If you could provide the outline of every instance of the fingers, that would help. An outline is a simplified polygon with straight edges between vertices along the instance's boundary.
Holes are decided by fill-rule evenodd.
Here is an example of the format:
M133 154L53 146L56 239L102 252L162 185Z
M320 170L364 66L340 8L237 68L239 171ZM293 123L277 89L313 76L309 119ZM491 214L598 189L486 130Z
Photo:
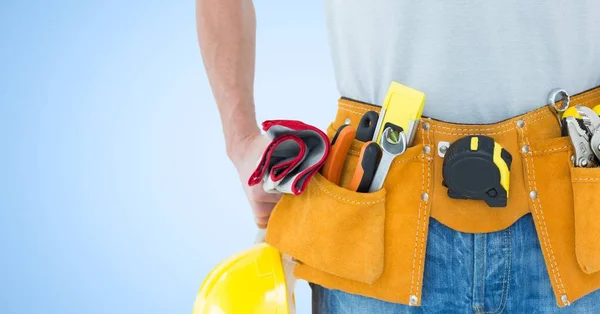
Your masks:
M255 218L255 223L257 227L262 229L266 229L268 225L268 217L267 219L263 219Z
M254 199L255 201L267 203L271 203L275 204L281 199L282 195L281 193L268 193L264 192L258 197Z
M281 193L269 193L265 192L261 186L253 186L255 187L250 187L248 191L248 197L251 201L256 202L273 203L277 203L281 197Z
M280 193L269 193L265 192L262 188L258 187L254 187L249 190L249 198L255 219L256 225L260 228L266 228L268 221L270 215L275 205L280 199L283 195Z
M271 213L276 203L256 202L251 202L252 206L253 214L255 218L255 222L258 227L263 229L267 227L268 221Z
M279 193L275 194L265 192L263 188L259 186L253 186L251 187L247 185L247 179L256 168L256 160L259 160L265 150L272 141L267 135L254 135L243 140L245 144L237 146L241 148L232 159L235 165L251 206L256 225L260 228L266 228L270 215L275 205L280 199L282 195Z

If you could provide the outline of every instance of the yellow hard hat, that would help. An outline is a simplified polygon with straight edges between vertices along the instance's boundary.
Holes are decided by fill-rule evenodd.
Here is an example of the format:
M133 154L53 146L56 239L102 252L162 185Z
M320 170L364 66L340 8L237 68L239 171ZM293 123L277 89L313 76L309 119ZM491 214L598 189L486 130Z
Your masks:
M268 313L288 314L293 306L293 300L288 300L288 292L280 253L274 248L265 243L260 243L243 252L237 254L222 262L212 270L202 284L196 297L192 314Z

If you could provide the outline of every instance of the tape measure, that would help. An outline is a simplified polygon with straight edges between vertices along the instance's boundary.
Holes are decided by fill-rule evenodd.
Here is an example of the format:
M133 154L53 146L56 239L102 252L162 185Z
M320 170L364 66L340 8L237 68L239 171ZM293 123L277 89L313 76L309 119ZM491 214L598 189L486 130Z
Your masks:
M443 165L443 185L448 188L448 196L454 199L463 199L484 200L491 207L505 207L509 196L510 170L512 159L511 154L491 138L486 136L469 136L460 139L450 145L445 155Z

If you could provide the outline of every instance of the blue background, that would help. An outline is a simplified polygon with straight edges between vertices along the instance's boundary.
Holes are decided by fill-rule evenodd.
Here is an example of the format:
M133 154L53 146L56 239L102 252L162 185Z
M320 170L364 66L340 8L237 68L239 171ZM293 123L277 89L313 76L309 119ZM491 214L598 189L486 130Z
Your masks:
M0 10L0 313L190 313L197 289L209 270L223 259L250 246L256 233L252 217L235 171L225 154L218 114L205 75L197 43L194 1L1 1ZM323 128L335 112L336 91L320 1L257 1L258 33L256 96L258 119L296 118ZM297 288L299 313L309 313L310 299L306 283Z

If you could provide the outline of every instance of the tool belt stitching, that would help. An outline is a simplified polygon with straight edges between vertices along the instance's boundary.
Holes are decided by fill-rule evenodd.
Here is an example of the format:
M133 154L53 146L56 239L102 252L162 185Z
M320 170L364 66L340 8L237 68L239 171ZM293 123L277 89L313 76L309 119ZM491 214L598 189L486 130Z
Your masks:
M533 156L541 156L548 155L555 152L560 151L567 151L569 150L569 146L564 146L556 148L545 150L538 151L532 152Z
M556 270L555 278L558 274L558 282L564 295L566 292L562 280L559 268L555 256L551 241L550 241L544 214L543 208L541 202L539 192L537 196L533 202L535 208L535 202L537 202L539 207L540 208L535 210L539 212L542 219L543 227L543 231L545 234L553 263L553 266ZM535 174L535 162L532 157L526 157L525 158L531 160L531 174L533 178L534 190L536 191L538 190L537 186L537 182ZM530 144L528 136L524 136L528 146Z
M581 100L588 98L596 96L596 95L593 94L595 93L585 94L585 91L584 93L581 97L580 95L578 99L583 99ZM576 97L578 96L574 96L572 97Z
M419 229L420 221L422 206L422 202L419 202L419 205L417 219L417 223L415 235L415 241L414 248L412 265L411 274L411 283L410 294L413 295L415 271L415 264L417 255L417 251L419 235Z
M429 160L431 159L423 156L421 156L420 155L404 160L397 160L393 161L393 164L400 164L412 161L416 159L420 159Z
M508 126L512 129L513 123L512 121L508 121L493 127L483 128L473 128L455 127L451 127L439 125L436 125L435 128L445 129L449 130L458 131L469 131L474 132L487 131L491 131L504 128ZM544 118L549 115L547 110L544 108L539 108L533 113L525 119L534 119L529 121L530 123ZM535 119L533 118L545 113L548 115Z
M412 267L411 274L411 282L410 295L413 295L415 271L415 265L417 253L419 238L419 229L421 218L423 201L421 200L419 203L417 218L417 222L415 236L415 242L414 247ZM423 193L425 189L425 180L424 182L425 174L425 163L422 163L422 180L421 193ZM421 136L422 140L422 144L425 145L425 137ZM418 289L419 285L418 283L419 279L417 277L417 295L418 293ZM422 136L425 130L421 129L421 134ZM419 269L421 264L421 260L419 257Z
M507 133L514 130L512 123L508 123L503 126L508 127L507 129L500 131L492 133L483 132L487 130L492 130L492 128L488 129L454 129L457 130L463 130L468 132L452 133L440 131L435 129L442 128L450 129L450 128L442 126L437 125L432 127L432 129L436 130L435 133L447 135L454 135L458 136L463 135L473 135L473 133L483 134L488 135L497 135ZM528 124L531 124L553 116L554 114L550 113L529 121L528 120ZM545 110L539 113L535 113L536 116L544 112Z
M504 128L508 126L511 126L512 122L507 122L497 126L489 128L481 128L477 129L456 127L452 127L436 125L435 128L457 131L464 131L477 132L490 131ZM361 115L368 111L367 109L361 108L340 102L339 107L340 110L345 111L359 115ZM528 119L530 119L544 113L548 113L544 108L540 108L538 112L533 113ZM531 123L538 121L552 115L551 113L543 116L539 118L529 121ZM439 131L437 133L445 134L450 135L463 135L468 133L446 133ZM503 132L488 134L490 135L501 134L510 131L512 127ZM354 108L361 111L356 111L348 109L347 107Z
M469 130L472 132L464 133L454 133L439 131L434 132L438 134L450 135L454 135L458 136L463 135L473 135L474 133L490 135L497 135L509 132L513 130L513 128L509 128L509 129L493 133L479 132L482 130Z
M450 127L446 126L436 125L432 127L438 134L451 135L472 135L473 132L489 135L498 135L506 133L511 131L515 128L512 126L513 122L512 121L506 122L494 127L486 128L480 128L476 129L472 128ZM553 114L547 110L547 108L543 107L524 119L530 124L537 122L547 118L553 116ZM339 104L341 110L349 112L360 115L361 115L368 111L359 107L343 103ZM468 133L445 132L436 129L443 129L455 131L463 131ZM485 131L491 131L505 128L508 127L508 128L504 130L492 133L488 133ZM360 110L359 112L345 108L346 106ZM595 101L592 99L588 101Z
M538 223L541 222L540 224L542 228L541 233L546 251L550 253L551 260L550 267L555 280L558 284L563 294L566 294L558 266L551 243L550 242L542 206L539 193L536 198L531 200L536 216ZM535 174L535 168L532 154L528 153L523 153L523 157L525 161L525 167L528 179L528 185L530 190L537 191L537 186ZM528 145L530 145L528 137L522 129L519 130L522 136L522 140ZM531 173L529 164L531 161ZM536 201L539 208L536 205ZM526 127L527 131L528 127Z
M599 96L592 93L579 96L576 95L572 97L578 101L581 105L586 105L595 102L596 100L600 100L600 96ZM364 108L343 102L340 102L339 105L342 110L357 114L363 114L369 110ZM484 128L477 130L461 128L457 128L442 126L436 126L439 128L452 130L463 131L476 131L493 130L503 128L506 124L510 124L510 122L506 122L508 123L498 125L494 127L490 128ZM529 118L532 118L536 116L545 112L544 108L540 108L537 112L533 113ZM349 109L356 109L360 110L359 112L351 110ZM381 107L370 104L371 106L380 108ZM537 119L530 121L530 123L539 120Z
M360 205L368 205L377 204L383 202L385 202L385 198L378 199L374 201L366 202L359 202L351 200L341 197L338 195L326 189L321 183L316 180L312 180L318 188L323 192L342 201L353 204Z
M588 94L590 95L586 95L578 99L578 103L579 101L583 101L583 104L588 104L593 101L600 99L600 96L592 94Z
M367 110L366 110L359 112L345 108L340 106L340 108L338 109L345 111L359 115L361 115L367 112Z
M474 128L454 127L435 125L434 128L439 129L443 129L455 131L467 131L474 132L491 131L505 128L506 127L510 127L508 131L512 130L512 121L508 121L493 127L483 128ZM553 115L553 114L544 107L538 109L524 119L531 123L535 122ZM341 110L361 115L368 111L367 109L340 102L339 106ZM451 135L463 135L461 134L447 133L437 132L439 133ZM350 108L361 110L358 112L353 110L347 109ZM546 114L541 117L536 117L543 114ZM502 134L500 133L493 133L496 134Z
M574 178L571 180L576 181L600 181L600 178Z
M425 267L421 265L422 263L425 249L426 241L428 235L427 230L429 219L429 213L428 198L422 198L421 204L424 204L424 211L423 226L421 240L421 244L419 262L418 277L417 294L419 294L419 291L422 286L422 282L423 276L422 272ZM431 171L432 169L431 160L430 157L427 161L427 184L421 184L426 186L427 190L421 193L430 193L431 183ZM427 134L427 143L424 142L423 145L431 145L430 130L422 131ZM425 166L425 163L422 164ZM425 138L425 136L422 137Z
M350 104L343 102L344 100L342 99L339 103L339 105L344 106L350 108L357 109L362 111L364 110L365 112L369 110L368 109ZM368 105L382 109L380 108L382 107L371 104L368 104ZM364 103L366 104L368 103Z
M395 160L391 163L396 164L400 164L404 163L411 162L417 159L423 159L427 160L431 159L420 155L403 160ZM360 152L355 150L351 150L353 149L349 150L349 153L354 156L359 156Z
M600 97L594 97L596 98L589 99L581 103L581 105L585 105L594 104L595 106L595 102L598 100L600 100Z
M532 120L527 121L527 119L525 119L525 122L528 122L530 124L540 121L549 117L555 118L555 114L554 113L550 113L545 115ZM545 109L547 108L543 108ZM545 111L547 110L543 110Z

